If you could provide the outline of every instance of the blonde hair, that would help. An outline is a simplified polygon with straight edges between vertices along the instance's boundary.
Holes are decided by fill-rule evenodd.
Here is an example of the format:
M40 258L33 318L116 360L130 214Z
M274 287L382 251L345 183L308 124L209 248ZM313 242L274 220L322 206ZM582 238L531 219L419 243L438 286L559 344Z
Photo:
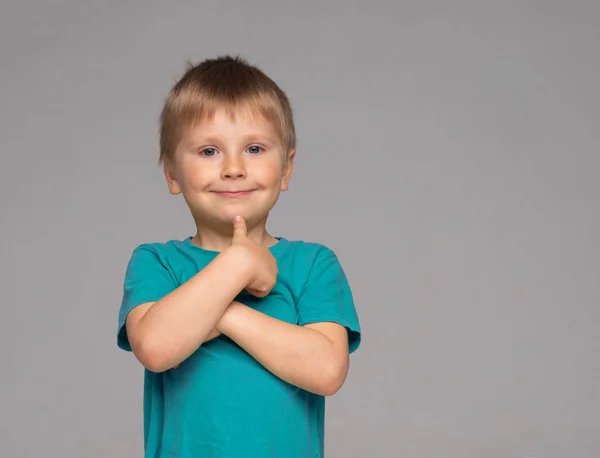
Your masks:
M181 139L183 130L202 120L211 118L216 109L225 109L227 113L233 116L238 110L247 110L260 114L275 127L281 141L286 159L290 150L296 148L296 137L292 110L288 97L281 88L260 69L238 56L225 55L203 61L196 65L188 64L187 70L171 89L165 100L160 117L160 151L159 164L163 164L166 160L172 160L176 149Z

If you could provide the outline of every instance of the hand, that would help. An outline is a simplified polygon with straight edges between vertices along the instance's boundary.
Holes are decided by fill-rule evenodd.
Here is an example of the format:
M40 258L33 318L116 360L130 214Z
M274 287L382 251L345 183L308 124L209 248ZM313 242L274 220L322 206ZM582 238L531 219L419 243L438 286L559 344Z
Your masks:
M247 237L247 229L245 221L241 216L234 217L234 232L231 247L240 251L247 262L249 274L249 279L245 289L251 294L259 298L267 296L275 285L278 272L277 262L267 247L257 243Z

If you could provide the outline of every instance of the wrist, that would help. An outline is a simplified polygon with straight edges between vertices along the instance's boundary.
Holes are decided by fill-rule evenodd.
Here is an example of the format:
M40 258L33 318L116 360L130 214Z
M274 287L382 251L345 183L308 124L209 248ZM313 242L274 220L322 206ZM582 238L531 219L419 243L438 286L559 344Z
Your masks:
M235 301L231 301L233 302L228 306L220 319L215 327L216 330L223 334L227 335L232 326L232 324L235 320L235 316L242 304Z
M251 260L247 255L247 251L244 247L237 245L232 245L223 251L222 255L227 259L231 267L230 273L231 271L239 279L243 280L243 289L247 286L250 281L252 273L252 267Z

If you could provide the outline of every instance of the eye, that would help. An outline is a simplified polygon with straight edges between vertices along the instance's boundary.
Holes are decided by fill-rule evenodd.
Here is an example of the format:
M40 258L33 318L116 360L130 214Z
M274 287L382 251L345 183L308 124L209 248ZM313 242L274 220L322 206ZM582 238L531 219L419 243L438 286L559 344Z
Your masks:
M263 150L263 148L259 146L255 145L248 147L248 152L252 154L253 155L260 154Z
M206 157L212 157L217 154L217 153L216 149L212 148L206 148L200 152L200 154Z

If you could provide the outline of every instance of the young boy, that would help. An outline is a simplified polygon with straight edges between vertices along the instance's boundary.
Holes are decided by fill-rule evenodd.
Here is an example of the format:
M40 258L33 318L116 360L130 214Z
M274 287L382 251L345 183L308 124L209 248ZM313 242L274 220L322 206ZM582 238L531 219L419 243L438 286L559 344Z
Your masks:
M324 398L338 391L347 376L349 354L360 346L360 328L349 284L335 253L323 245L270 236L266 229L266 220L281 191L288 190L295 152L295 132L291 107L285 93L259 69L238 57L225 56L207 60L189 69L168 94L161 116L160 159L171 194L182 194L196 224L196 235L180 240L143 244L134 250L127 268L118 325L118 347L132 352L146 369L144 384L144 438L146 458L303 458L324 456Z

